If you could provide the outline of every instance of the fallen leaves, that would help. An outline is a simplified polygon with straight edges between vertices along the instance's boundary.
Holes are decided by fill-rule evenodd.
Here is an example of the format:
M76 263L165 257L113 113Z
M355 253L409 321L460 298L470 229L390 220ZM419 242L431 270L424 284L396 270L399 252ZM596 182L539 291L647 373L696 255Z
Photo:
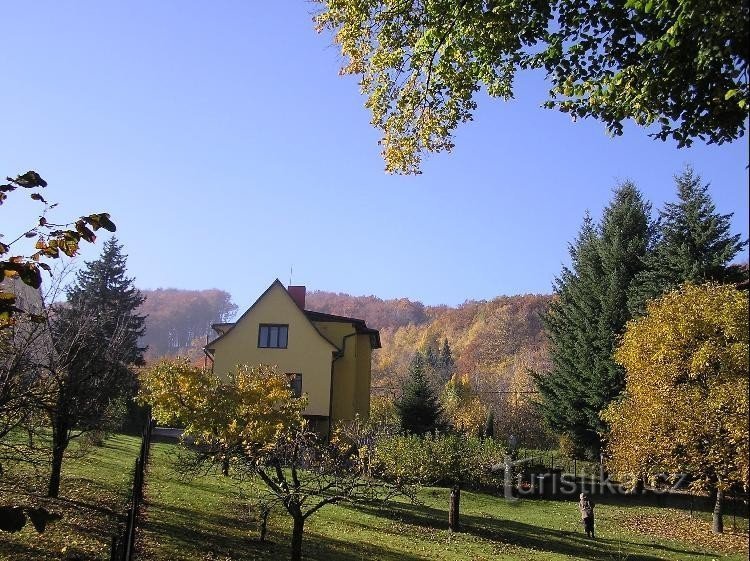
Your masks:
M639 533L684 542L708 550L726 553L748 553L748 532L734 532L726 527L727 521L725 516L725 533L721 535L713 534L710 522L699 518L691 517L686 513L675 509L665 509L661 512L639 513L630 513L621 520L622 524L630 530Z

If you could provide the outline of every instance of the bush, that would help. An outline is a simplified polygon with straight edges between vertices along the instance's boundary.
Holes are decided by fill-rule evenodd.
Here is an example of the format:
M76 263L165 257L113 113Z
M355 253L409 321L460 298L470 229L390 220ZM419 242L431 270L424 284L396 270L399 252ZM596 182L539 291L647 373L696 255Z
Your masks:
M435 436L400 435L381 438L377 443L374 460L374 472L384 479L401 483L415 483L427 485L457 483L470 487L484 487L503 483L501 474L492 474L491 467L502 462L506 450L492 439L481 439L475 436L452 434L439 434Z

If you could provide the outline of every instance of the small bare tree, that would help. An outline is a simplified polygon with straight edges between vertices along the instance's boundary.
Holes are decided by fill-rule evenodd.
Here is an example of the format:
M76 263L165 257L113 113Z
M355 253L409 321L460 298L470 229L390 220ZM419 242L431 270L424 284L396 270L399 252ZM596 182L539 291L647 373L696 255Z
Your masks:
M353 430L341 432L329 441L309 429L301 417L306 401L292 396L285 376L268 367L240 367L225 381L184 361L165 361L144 372L141 398L152 405L155 418L165 420L178 419L185 423L192 453L190 460L181 462L184 473L196 473L211 465L222 466L229 460L229 475L243 482L251 478L263 484L268 504L280 504L292 519L291 560L300 561L305 521L326 505L348 502L383 501L407 491L371 477L362 439L368 436L366 432Z

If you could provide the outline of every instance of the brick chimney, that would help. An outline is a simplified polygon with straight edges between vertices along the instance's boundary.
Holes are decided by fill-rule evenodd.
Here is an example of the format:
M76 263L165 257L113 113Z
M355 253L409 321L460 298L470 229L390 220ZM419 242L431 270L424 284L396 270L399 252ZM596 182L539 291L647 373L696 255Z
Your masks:
M293 286L289 285L287 289L289 294L298 306L299 308L303 310L305 309L306 287L304 286Z

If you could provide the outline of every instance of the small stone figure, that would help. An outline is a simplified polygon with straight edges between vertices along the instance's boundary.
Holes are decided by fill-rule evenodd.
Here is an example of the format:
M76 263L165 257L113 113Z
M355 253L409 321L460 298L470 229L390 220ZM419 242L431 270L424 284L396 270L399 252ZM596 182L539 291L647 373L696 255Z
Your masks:
M584 529L587 537L594 538L594 503L586 493L581 493L580 496L579 504L578 504Z

